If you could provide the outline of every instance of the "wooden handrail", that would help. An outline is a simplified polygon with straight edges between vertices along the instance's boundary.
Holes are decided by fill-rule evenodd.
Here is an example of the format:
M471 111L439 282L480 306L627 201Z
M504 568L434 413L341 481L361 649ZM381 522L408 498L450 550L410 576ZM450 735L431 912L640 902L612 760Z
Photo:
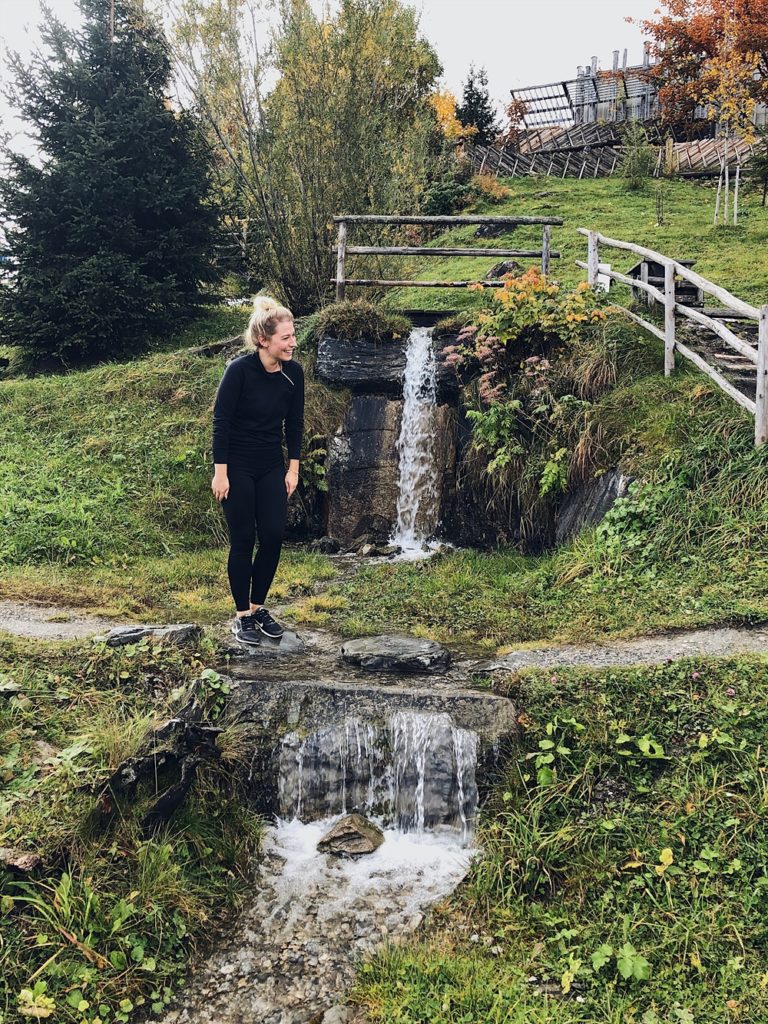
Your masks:
M377 255L428 256L518 257L533 258L542 256L542 249L530 250L471 248L433 248L426 246L394 246L390 247L374 246L345 246L346 254ZM557 252L550 252L550 258L558 258L561 254ZM331 251L338 252L338 246L334 246Z
M723 392L753 415L755 420L755 445L768 443L768 303L759 308L752 306L670 257L635 243L610 238L590 229L579 228L578 232L588 238L588 257L586 262L577 259L576 265L587 270L589 285L596 286L600 275L640 290L664 306L664 331L637 314L617 304L633 320L665 343L665 376L674 370L674 355L678 352L714 381ZM756 398L754 402L735 387L701 356L675 338L677 313L706 327L740 355L756 365ZM725 326L706 314L676 301L675 286L676 274L685 279L702 291L715 296L725 307L741 316L758 321L758 344L757 351ZM648 283L647 262L642 265L645 272L640 280L600 266L598 247L602 245L631 252L664 267L664 292Z
M759 319L759 309L734 296L725 289L718 286L673 259L648 248L636 244L609 238L598 232L593 232L599 243L614 248L624 249L664 265L675 264L676 273L703 290L717 297L723 304L752 319ZM591 233L588 228L578 228L578 233L587 236Z

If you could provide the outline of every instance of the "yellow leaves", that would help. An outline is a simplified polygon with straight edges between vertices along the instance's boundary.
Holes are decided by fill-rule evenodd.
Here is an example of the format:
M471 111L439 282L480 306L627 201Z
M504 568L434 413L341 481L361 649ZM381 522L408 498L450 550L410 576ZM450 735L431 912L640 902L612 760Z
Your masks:
M674 856L671 848L664 848L661 852L659 859L659 864L656 865L654 869L656 873L659 877L663 877L668 868L674 863Z
M635 853L632 857L623 864L621 870L627 870L638 869L645 866L645 862L639 858L639 855Z
M429 97L429 102L435 114L441 132L447 140L457 142L463 139L468 139L475 135L477 130L474 126L464 127L456 116L456 99L453 93L447 90L433 92Z

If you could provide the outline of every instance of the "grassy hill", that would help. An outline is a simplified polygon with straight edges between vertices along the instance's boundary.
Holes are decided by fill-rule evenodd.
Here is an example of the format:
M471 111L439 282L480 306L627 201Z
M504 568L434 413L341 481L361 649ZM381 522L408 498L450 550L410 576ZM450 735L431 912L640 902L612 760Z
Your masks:
M69 374L0 380L0 443L4 455L0 471L0 595L98 608L112 614L142 615L152 608L174 618L192 615L207 621L225 616L229 606L221 547L227 539L221 513L210 492L210 428L213 399L225 362L187 351L181 346L233 335L243 328L247 310L219 310L176 338L166 339L167 350L128 362L109 363ZM310 435L333 429L344 400L310 382L307 401L307 429ZM322 571L323 559L306 558L307 579ZM290 556L281 568L283 580L292 578Z
M500 215L535 215L563 217L564 225L552 229L552 245L562 256L552 262L552 274L567 284L583 280L586 274L574 265L577 259L586 260L586 239L575 231L580 227L595 229L612 238L633 241L679 259L696 259L696 271L747 301L758 305L768 301L768 264L761 254L768 241L768 207L761 207L759 191L742 194L739 226L725 228L713 226L714 189L710 182L664 181L664 224L656 225L655 183L650 183L644 191L628 192L621 178L585 180L546 178L502 179L511 192L509 199L471 211ZM437 257L411 262L406 277L441 280L482 278L496 259ZM524 225L495 239L476 239L474 228L460 228L440 236L433 244L469 245L531 249L541 248L541 231ZM477 296L447 289L412 289L393 292L386 301L401 308L456 309L477 303ZM630 254L609 249L600 257L622 271L637 261ZM347 276L357 276L350 256ZM526 267L533 261L522 261Z

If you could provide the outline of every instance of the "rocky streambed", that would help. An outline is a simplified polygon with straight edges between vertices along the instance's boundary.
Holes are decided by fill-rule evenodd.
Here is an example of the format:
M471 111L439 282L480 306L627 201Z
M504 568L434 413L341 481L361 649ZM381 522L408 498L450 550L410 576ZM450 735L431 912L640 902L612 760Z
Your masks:
M471 663L452 664L449 653L438 645L413 638L380 637L345 645L321 633L286 634L279 644L264 643L259 649L231 648L221 667L231 689L221 727L235 730L249 770L245 790L252 805L270 821L250 897L210 954L194 966L176 1007L163 1018L164 1024L201 1024L245 1022L272 1024L334 1023L353 1019L343 1001L362 959L384 943L398 940L418 929L431 905L449 895L467 874L473 854L473 828L480 800L517 729L515 709L509 700L472 686ZM318 842L348 812L364 813L383 830L383 842L365 856L346 857L318 851ZM200 723L190 726L197 738ZM193 704L184 712L195 716Z
M319 854L316 847L329 822L304 823L294 819L269 830L253 895L225 940L194 974L179 1007L165 1016L166 1024L190 1022L225 1024L291 1024L346 1021L352 1014L340 1005L362 958L382 944L409 934L421 924L426 908L455 889L468 871L471 853L455 833L414 835L386 829L384 843L374 854L355 860Z

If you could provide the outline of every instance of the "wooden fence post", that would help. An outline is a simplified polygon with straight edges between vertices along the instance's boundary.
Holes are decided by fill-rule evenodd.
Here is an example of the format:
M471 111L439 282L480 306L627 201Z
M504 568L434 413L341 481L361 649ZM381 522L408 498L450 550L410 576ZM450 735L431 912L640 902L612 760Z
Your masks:
M336 277L336 302L344 301L345 295L345 266L347 223L343 220L339 222L338 231L338 243Z
M645 284L648 284L649 274L649 265L646 259L643 260L640 266L640 281ZM649 308L653 307L654 303L654 298L646 290L641 290L640 293L642 304Z
M755 429L755 442L758 447L768 441L768 305L763 305L760 310L757 372L756 393Z
M588 284L593 287L597 285L599 269L599 254L598 233L594 231L589 231L588 236Z
M551 225L544 225L543 229L542 246L542 255L541 270L544 275L549 275L551 239Z
M675 367L675 265L672 261L665 264L665 357L664 362L665 376L670 376Z

